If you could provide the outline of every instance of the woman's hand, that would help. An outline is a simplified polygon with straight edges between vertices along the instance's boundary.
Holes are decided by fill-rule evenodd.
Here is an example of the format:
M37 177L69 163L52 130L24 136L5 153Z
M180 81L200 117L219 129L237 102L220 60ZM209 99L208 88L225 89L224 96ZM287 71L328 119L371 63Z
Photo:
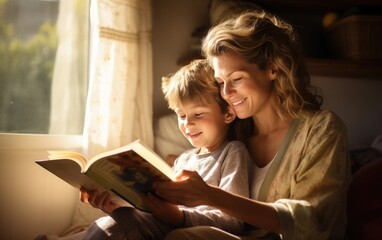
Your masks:
M183 170L177 177L177 181L173 182L158 182L154 183L154 189L156 194L166 200L172 203L179 205L183 205L189 207L193 207L201 205L208 205L209 199L209 195L208 193L211 187L207 184L204 181L197 172L193 171Z
M101 209L103 211L107 213L110 213L117 208L121 207L120 205L116 204L111 201L111 195L107 192L100 193L97 191L90 191L86 189L82 188L80 190L80 200L85 203L90 205L95 208Z

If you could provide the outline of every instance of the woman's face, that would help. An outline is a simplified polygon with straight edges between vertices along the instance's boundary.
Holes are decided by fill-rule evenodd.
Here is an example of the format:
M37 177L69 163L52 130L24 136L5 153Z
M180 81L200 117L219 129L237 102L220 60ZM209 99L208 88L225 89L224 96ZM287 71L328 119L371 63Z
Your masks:
M215 73L215 80L219 83L222 97L233 107L237 116L242 119L255 116L263 113L270 109L274 101L272 95L272 80L274 80L276 74L270 69L264 70L260 70L257 64L252 64L247 62L236 54L232 53L226 53L212 58L212 62Z

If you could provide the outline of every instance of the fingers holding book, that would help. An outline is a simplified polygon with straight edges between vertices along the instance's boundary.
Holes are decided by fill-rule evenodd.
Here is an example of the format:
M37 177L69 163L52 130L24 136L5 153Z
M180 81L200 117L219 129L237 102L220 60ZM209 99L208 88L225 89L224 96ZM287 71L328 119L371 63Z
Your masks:
M107 213L111 213L114 210L122 206L116 204L112 201L111 194L106 191L101 193L95 190L91 191L81 187L80 192L80 199L83 203L88 204L95 208L97 208Z

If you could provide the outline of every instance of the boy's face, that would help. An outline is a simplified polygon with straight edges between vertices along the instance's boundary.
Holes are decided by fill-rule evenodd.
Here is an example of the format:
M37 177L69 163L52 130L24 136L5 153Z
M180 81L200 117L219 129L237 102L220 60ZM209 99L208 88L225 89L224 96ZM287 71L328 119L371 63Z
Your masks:
M213 103L204 104L202 105L190 103L184 104L174 110L178 117L178 124L179 128L183 134L190 142L193 146L201 148L201 152L211 152L218 148L226 139L228 128L228 124L233 121L232 112L224 114L217 103L213 101Z

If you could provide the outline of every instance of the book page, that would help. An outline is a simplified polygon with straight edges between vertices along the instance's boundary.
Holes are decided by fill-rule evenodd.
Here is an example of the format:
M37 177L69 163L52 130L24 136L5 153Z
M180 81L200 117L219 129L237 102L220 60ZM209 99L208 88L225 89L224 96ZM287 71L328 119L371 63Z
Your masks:
M175 181L175 174L173 171L171 166L157 154L149 147L140 140L138 139L125 146L109 151L101 153L93 157L88 162L86 168L83 170L86 171L92 164L100 159L109 157L114 156L115 159L131 158L130 163L132 159L133 161L142 164L147 164L146 167L155 168L151 170L154 172L161 172L160 175L164 175L173 181ZM140 158L132 157L134 158L129 157L128 158L129 154L125 154L125 156L119 154L127 153L133 151L140 156ZM118 164L127 164L122 162Z
M130 150L125 152L102 158L93 163L87 170L86 174L90 176L96 181L102 184L137 208L146 211L150 212L150 209L142 202L141 197L142 194L146 194L152 191L152 183L156 181L170 181L172 180L147 161L145 160L133 150Z
M87 160L85 157L78 153L69 151L48 151L48 157L50 160L61 159L71 159L75 161L80 165L83 170L86 165L87 161Z
M171 166L157 154L140 140L137 140L131 144L131 148L139 155L149 163L154 166L158 169L167 177L173 181L175 181L175 174Z
M100 192L108 191L108 189L101 185L96 181L91 178L85 174L81 172L80 166L74 161L70 159L56 159L54 160L40 160L36 161L36 163L71 185L79 190L82 186L83 187L89 190L96 190ZM121 198L113 192L109 192L112 194L112 201L117 204L124 206L132 206L127 202Z

